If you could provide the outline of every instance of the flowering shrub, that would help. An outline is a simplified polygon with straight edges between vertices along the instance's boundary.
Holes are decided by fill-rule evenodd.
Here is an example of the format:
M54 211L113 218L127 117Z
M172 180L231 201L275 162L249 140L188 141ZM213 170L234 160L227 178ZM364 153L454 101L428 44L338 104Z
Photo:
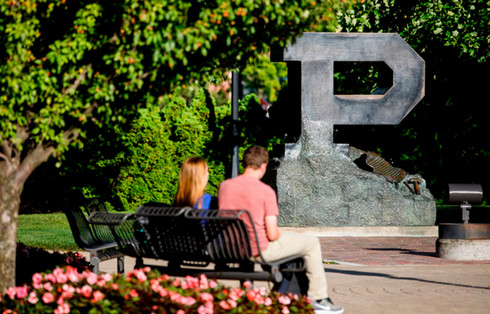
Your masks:
M91 270L92 266L86 259L76 252L68 252L64 253L56 252L49 252L41 248L27 246L21 243L17 243L16 264L16 285L20 286L31 281L33 274L52 270L58 267L71 266L75 268L80 272L84 270Z
M0 312L5 313L55 313L60 314L72 311L79 313L124 313L128 312L145 313L200 313L313 313L312 305L307 298L294 295L284 295L273 292L269 293L263 288L252 288L248 281L242 288L229 288L219 285L215 280L210 280L203 275L198 278L189 276L182 278L172 278L167 275L160 275L157 271L147 268L135 270L127 275L97 274L90 271L78 272L74 267L68 266L46 274L37 273L32 276L32 286L26 285L8 288L5 294L0 297Z

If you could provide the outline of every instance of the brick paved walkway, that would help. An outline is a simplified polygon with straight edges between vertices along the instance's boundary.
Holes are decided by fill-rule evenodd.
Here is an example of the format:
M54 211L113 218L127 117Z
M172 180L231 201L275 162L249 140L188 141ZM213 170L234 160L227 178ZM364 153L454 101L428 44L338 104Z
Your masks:
M334 302L343 306L346 314L361 314L438 313L442 314L453 313L490 314L490 261L449 261L436 256L436 237L332 237L320 237L324 259L340 263L326 265L326 275L329 286L329 294Z

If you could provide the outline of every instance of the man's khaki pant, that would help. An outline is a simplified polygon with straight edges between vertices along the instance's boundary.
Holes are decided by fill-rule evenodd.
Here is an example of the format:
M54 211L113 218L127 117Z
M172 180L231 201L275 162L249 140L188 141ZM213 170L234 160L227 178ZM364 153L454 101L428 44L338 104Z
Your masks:
M270 242L268 248L262 252L262 256L269 261L273 261L293 255L301 255L304 257L306 269L306 273L309 283L308 295L311 300L318 300L328 297L327 284L323 263L320 243L317 237L309 235L289 233L283 233L278 240Z

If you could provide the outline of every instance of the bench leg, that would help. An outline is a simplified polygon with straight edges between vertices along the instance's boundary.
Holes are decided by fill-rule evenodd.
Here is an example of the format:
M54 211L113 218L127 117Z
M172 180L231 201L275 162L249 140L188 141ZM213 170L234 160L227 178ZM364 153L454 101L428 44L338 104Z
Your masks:
M274 285L273 289L280 293L285 294L290 293L300 295L307 295L308 287L308 281L305 270L300 272L283 272L283 280L280 282Z
M138 269L139 269L143 267L143 258L141 257L137 257L136 260L135 267L133 268Z
M125 271L124 260L124 256L121 256L117 258L117 271L119 274L123 274Z
M90 265L91 263L93 267L92 272L96 273L96 275L99 271L99 266L100 260L98 256L97 257L97 252L90 252Z

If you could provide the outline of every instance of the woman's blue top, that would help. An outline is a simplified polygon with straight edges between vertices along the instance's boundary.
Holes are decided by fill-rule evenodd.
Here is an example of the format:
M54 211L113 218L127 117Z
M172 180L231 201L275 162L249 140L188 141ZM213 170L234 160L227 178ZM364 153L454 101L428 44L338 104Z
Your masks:
M211 209L218 209L218 206L217 197L215 197L209 194L205 193L204 193L200 199L198 199L194 207L194 209L199 209L198 208L199 201L202 197L202 201L201 208L199 208L200 209L206 209L204 210Z

